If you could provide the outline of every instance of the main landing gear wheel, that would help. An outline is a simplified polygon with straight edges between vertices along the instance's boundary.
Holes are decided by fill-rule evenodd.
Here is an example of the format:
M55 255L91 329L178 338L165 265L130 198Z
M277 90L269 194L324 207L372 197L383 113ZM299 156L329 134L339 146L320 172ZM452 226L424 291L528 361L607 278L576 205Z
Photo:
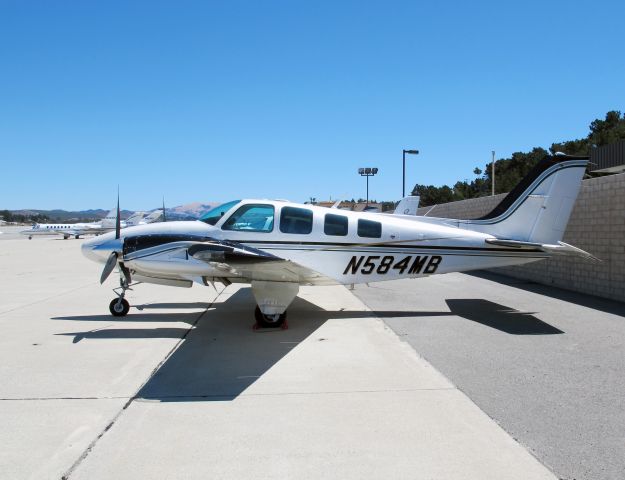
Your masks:
M286 321L286 310L283 314L269 315L264 315L258 306L256 306L255 311L255 316L256 324L254 325L254 329L265 328L280 328L284 330L288 328L288 325Z
M109 308L110 312L113 316L120 317L127 315L129 311L130 307L128 301L123 298L117 298L110 301Z

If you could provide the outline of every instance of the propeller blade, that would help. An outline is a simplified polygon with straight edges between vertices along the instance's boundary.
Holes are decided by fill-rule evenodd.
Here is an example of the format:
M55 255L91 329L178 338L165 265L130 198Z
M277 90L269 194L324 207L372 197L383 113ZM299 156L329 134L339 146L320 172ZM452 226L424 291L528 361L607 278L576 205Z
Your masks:
M165 207L164 196L163 197L163 222L166 222L167 221L166 216L166 211Z
M120 215L119 191L119 186L118 188L117 205L116 223L115 226L115 237L116 239L120 239L121 222Z
M114 269L117 264L118 254L117 252L111 252L111 253L106 263L101 275L100 281L101 285L109 276Z

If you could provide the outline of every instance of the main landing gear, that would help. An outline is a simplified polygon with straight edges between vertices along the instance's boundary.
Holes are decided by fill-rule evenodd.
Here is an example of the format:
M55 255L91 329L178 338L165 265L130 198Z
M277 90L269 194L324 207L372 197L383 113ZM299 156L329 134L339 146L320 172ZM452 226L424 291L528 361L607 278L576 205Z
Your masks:
M269 328L280 328L284 330L288 328L286 320L286 310L297 294L299 289L299 284L294 282L258 281L251 281L252 291L257 303L255 310L255 321L254 330Z
M117 294L118 298L112 300L109 305L109 310L112 315L118 317L122 317L127 315L130 309L130 306L127 300L124 298L126 290L131 290L130 286L127 280L123 276L120 280L120 287L113 289L113 291Z
M284 330L288 329L288 324L286 320L287 312L285 311L281 314L267 315L262 313L259 306L257 305L254 313L256 322L252 329L257 330L263 328L280 328Z

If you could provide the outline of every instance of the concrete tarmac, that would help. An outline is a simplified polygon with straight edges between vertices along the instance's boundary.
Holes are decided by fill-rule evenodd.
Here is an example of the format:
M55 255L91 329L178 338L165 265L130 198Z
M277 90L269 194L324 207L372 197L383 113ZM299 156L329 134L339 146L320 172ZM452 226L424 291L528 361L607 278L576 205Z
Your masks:
M128 296L133 307L128 317L116 318L107 314L114 274L102 287L98 283L101 267L81 257L79 240L46 239L0 241L0 327L0 477L13 479L188 478L312 478L555 479L554 475L400 338L344 287L303 288L289 311L289 330L252 332L253 301L249 288L232 286L219 293L209 287L181 289L139 284Z
M560 478L568 480L617 480L625 478L625 304L566 291L494 274L480 273L475 275L451 274L415 280L404 280L356 287L355 293L404 340L530 451Z

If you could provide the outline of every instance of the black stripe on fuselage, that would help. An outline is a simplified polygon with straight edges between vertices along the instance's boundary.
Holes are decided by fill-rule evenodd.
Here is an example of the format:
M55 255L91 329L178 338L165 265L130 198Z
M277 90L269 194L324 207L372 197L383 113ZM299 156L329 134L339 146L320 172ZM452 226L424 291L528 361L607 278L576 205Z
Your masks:
M501 248L487 247L440 246L416 245L407 245L376 243L369 244L357 243L312 242L290 241L237 241L244 244L253 244L264 250L265 248L280 249L276 246L311 247L325 247L318 250L342 249L346 251L351 251L355 248L368 248L406 250L410 251L417 250L442 250L491 252L506 253L537 253L542 253L543 251L539 249Z
M547 253L539 254L525 255L505 253L501 254L493 252L472 253L470 252L452 252L444 250L423 252L417 251L402 251L388 250L381 252L374 252L360 249L340 250L314 250L303 248L293 248L277 247L271 248L269 247L265 249L277 252L292 251L321 251L347 253L365 255L373 253L383 254L416 255L430 255L434 254L444 256L477 257L504 258L516 258L539 259L549 258L550 257Z

